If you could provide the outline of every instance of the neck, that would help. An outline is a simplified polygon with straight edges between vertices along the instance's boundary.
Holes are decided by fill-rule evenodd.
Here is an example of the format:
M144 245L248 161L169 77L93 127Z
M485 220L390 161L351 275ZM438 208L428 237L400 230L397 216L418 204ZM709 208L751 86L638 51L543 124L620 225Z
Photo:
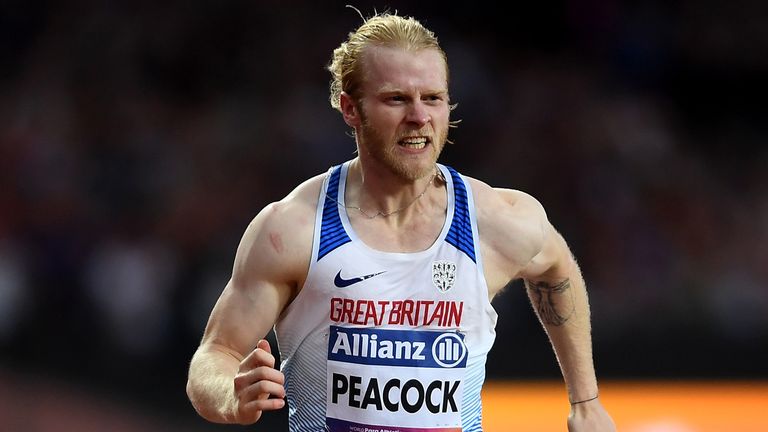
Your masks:
M385 217L397 215L399 218L420 210L422 206L429 202L428 196L431 189L438 184L433 180L438 174L439 170L436 166L424 176L414 180L406 179L394 173L386 167L363 163L359 158L351 162L346 189L346 201L349 207L357 208L363 216L372 219L380 216Z

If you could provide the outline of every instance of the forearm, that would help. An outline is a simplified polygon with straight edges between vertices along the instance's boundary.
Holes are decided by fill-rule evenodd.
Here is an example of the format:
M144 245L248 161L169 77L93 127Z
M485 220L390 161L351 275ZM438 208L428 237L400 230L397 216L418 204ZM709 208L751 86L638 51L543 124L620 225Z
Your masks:
M570 402L582 401L595 397L598 390L592 354L590 311L585 284L574 262L573 268L568 277L555 280L525 280L527 292L536 313L543 325L555 351L568 391Z
M187 394L193 406L202 417L209 421L217 423L236 423L235 407L234 378L239 368L239 361L234 355L207 347L201 346L193 356L190 366L187 387Z

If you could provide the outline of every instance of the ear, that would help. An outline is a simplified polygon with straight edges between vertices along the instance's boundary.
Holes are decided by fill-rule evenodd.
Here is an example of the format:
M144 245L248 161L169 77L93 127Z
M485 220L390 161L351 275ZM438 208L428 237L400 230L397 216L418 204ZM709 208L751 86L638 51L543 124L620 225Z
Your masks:
M362 124L362 120L359 111L355 102L351 96L345 92L341 92L340 97L340 104L341 112L343 116L345 123L352 128L356 128Z

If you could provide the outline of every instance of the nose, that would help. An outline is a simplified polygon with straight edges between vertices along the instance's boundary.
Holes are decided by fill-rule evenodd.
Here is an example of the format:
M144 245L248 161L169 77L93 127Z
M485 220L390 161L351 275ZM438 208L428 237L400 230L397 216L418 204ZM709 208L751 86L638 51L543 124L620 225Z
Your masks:
M411 104L406 117L406 121L413 124L417 125L420 127L425 125L430 122L431 116L428 111L427 108L423 102L418 100Z

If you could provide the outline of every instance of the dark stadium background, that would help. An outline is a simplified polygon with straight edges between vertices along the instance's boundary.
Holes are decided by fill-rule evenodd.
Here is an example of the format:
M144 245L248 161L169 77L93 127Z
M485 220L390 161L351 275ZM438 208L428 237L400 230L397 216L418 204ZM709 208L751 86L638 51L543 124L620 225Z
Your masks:
M14 430L68 430L85 425L93 430L281 430L286 412L269 414L256 428L210 426L195 415L184 394L187 367L215 298L227 281L238 239L251 218L266 204L282 197L303 180L353 156L354 145L340 117L327 103L330 53L361 20L344 2L276 1L5 1L0 4L0 422ZM454 117L462 121L441 161L496 186L522 189L538 198L579 259L592 297L596 365L601 379L768 379L768 160L764 81L768 70L768 7L760 0L706 1L577 1L509 3L502 11L494 2L354 2L365 15L387 9L414 16L435 31L449 58ZM513 284L494 303L500 315L496 344L486 367L491 380L557 380L559 373L552 352L519 284Z

